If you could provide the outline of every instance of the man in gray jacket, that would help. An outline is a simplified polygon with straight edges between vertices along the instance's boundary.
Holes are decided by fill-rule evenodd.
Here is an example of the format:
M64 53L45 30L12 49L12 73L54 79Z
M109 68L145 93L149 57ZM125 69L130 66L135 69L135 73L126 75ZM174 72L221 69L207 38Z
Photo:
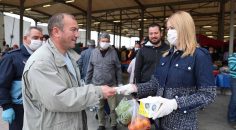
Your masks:
M110 46L110 38L109 34L104 32L105 33L100 34L99 39L99 43L100 47L93 50L92 54L91 55L86 77L86 84L91 83L95 85L101 85L116 86L120 84L121 84L121 66L116 51L112 48ZM116 130L116 124L117 126L116 119L115 109L116 107L116 96L112 96L107 99L110 109L110 113L112 130ZM99 105L98 115L99 125L99 129L97 130L105 130L105 123L104 106L105 102L104 99L101 99Z
M48 29L50 39L30 57L25 66L23 74L23 84L22 91L24 110L25 108L23 130L87 130L87 123L85 108L96 103L102 98L106 98L115 94L115 90L107 86L99 86L89 85L85 87L80 87L80 72L75 61L78 61L79 55L71 49L75 47L76 41L79 35L77 22L74 16L64 13L54 14L49 20Z

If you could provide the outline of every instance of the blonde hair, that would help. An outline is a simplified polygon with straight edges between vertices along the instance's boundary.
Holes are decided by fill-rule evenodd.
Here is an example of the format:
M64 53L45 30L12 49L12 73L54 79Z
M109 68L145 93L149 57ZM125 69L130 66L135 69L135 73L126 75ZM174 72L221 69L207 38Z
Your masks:
M193 20L190 14L184 11L179 11L173 14L168 18L168 22L176 29L178 36L178 47L182 49L183 53L181 57L184 57L189 55L193 55L193 54L195 50L198 45L196 39L195 25ZM168 53L168 52L164 54L165 57Z

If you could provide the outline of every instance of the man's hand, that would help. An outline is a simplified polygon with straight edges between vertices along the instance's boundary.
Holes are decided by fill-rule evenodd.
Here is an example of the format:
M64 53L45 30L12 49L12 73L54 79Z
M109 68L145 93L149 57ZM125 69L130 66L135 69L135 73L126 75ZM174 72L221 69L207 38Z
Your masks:
M168 115L173 111L177 109L177 103L175 99L170 99L159 97L154 97L156 98L152 98L155 102L162 103L162 104L155 114L153 116L154 121L157 117L158 118Z
M15 118L15 113L13 109L14 108L10 108L5 110L2 112L2 119L10 124L12 123L12 122Z
M106 85L102 86L101 87L104 98L107 98L115 95L116 93L116 91L114 87L110 87Z
M118 86L120 87L115 87L117 94L129 95L134 92L137 92L137 88L136 85L132 84L126 84L128 85Z

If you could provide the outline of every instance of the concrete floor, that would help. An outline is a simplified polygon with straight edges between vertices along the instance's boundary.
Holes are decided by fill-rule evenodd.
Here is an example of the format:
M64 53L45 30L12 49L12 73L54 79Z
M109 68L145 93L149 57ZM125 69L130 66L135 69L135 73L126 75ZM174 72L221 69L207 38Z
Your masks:
M222 95L217 95L216 101L208 107L205 109L199 112L199 130L234 130L228 124L226 119L227 113L227 107L230 96ZM93 112L87 111L88 119L88 126L89 130L96 130L98 126L98 123L96 119L95 118L95 112ZM0 119L0 130L8 130L8 125ZM121 130L127 130L127 128L120 126L118 126L118 129ZM109 123L107 123L107 130L110 130L109 125ZM0 116L2 111L0 108Z

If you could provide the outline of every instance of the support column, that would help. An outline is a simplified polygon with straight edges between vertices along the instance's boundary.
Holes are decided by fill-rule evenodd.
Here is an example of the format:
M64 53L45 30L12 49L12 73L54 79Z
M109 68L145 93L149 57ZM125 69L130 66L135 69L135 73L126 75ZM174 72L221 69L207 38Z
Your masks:
M113 29L113 45L115 45L115 41L116 29L116 24L114 22Z
M23 42L23 24L24 20L23 22L24 8L24 4L25 0L20 0L20 31L19 35L20 41L19 39L20 44L19 42L20 46Z
M224 22L225 8L225 0L221 0L220 3L220 11L218 19L218 32L217 36L218 40L222 40L223 42L224 38Z
M120 26L119 31L119 48L121 48L121 38L122 24L122 10L120 10L120 19L119 28Z
M140 42L142 40L144 31L144 19L143 21L144 17L144 9L141 9L141 19L140 26L141 30L139 30L139 32Z
M122 25L118 26L120 27L119 30L119 48L121 48L121 37L122 33L121 35L122 27Z
M101 26L100 28L101 24L102 23L98 24L97 33L98 31L98 39L97 39L98 41L100 34L101 30Z
M233 51L234 45L234 24L235 10L235 4L234 0L229 1L231 2L230 6L231 10L230 17L230 35L229 50L229 55L233 53L234 49Z
M38 21L37 20L33 20L35 21L35 25L37 28L38 24Z
M84 45L87 46L87 40L91 39L91 19L92 5L92 0L88 0L87 11L86 27L86 37Z
M166 34L165 24L166 22L165 23L166 17L166 6L164 6L164 14L163 25L162 25L164 28L162 31L164 37L162 38L165 38Z
M3 49L3 42L5 39L5 34L4 31L5 33L4 26L4 16L2 12L0 12L0 48ZM0 52L1 54L2 49Z

